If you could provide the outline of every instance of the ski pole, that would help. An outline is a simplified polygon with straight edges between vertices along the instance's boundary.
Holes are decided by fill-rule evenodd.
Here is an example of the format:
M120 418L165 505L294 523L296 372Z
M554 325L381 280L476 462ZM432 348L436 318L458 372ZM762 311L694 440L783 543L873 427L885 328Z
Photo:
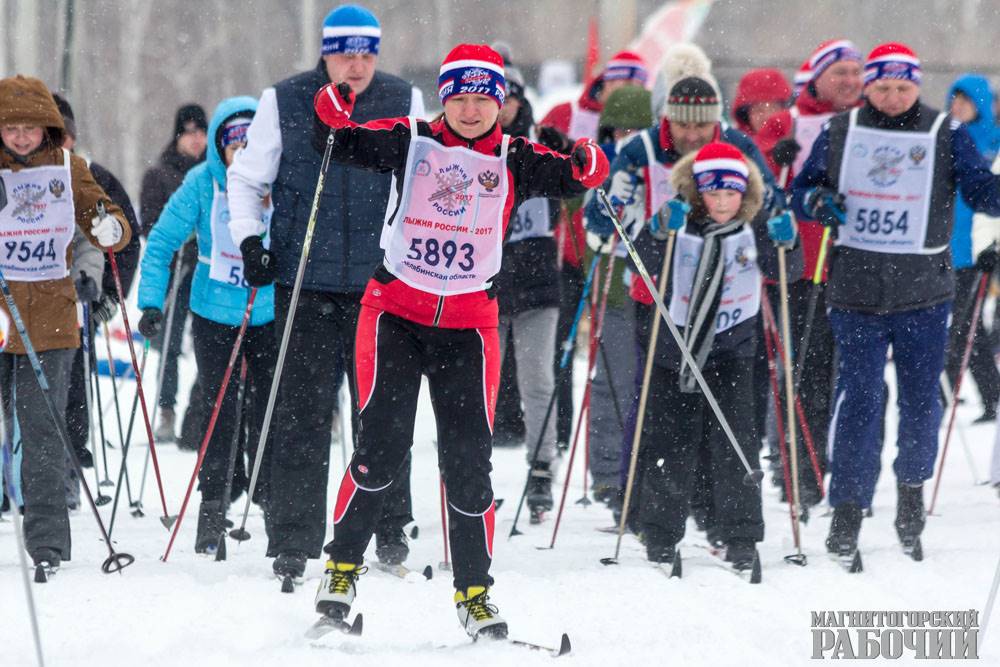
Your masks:
M592 330L592 338L587 381L570 452L563 488L551 539L549 549L554 547L559 528L572 473L575 454L583 424L583 420L585 413L589 418L593 383L597 370L597 352L602 339L608 298L613 277L617 241L613 239L608 254L609 258L598 307ZM588 474L585 469L584 475Z
M807 565L807 559L801 548L799 516L801 506L800 501L798 470L798 454L794 389L790 337L790 317L789 313L786 250L785 246L779 244L777 248L779 275L780 311L782 340L781 348L785 385L787 415L786 420L789 445L789 453L793 506L793 531L795 539L796 553L785 557L786 562L802 566Z
M439 565L439 569L449 571L452 569L449 559L449 534L447 518L446 503L446 490L443 477L439 475L439 490L441 510L442 531L443 536L444 559Z
M236 415L233 435L231 442L227 468L226 478L222 500L223 516L224 521L231 503L232 485L235 468L236 457L240 448L240 442L244 427L243 421L246 415L245 405L246 397L245 393L247 370L246 354L241 357L241 362L236 404ZM227 560L225 520L223 524L215 556L216 562Z
M318 215L320 198L324 188L325 178L331 158L334 144L334 133L332 129L328 134L304 238L291 297L277 357L274 375L270 389L260 434L250 483L241 523L239 529L229 534L242 542L234 533L241 536L246 535L245 527L253 494L258 478L276 401L286 354L304 277L305 269L309 254Z
M110 262L121 313L133 369L136 376L136 387L145 424L151 457L162 505L163 514L160 520L164 527L169 530L175 519L168 512L156 453L152 428L150 421L142 385L142 375L136 354L127 312L126 301L119 270L113 248L108 247L106 251ZM104 202L99 202L97 207L98 217L103 218L106 214Z
M601 559L601 563L607 565L617 564L631 502L632 492L637 468L638 456L653 365L661 319L654 314L647 349L635 428L633 434L629 466L622 511L618 527L615 551L613 557ZM664 259L659 278L657 293L661 303L664 297L672 260L676 231L670 229L667 240Z
M988 484L988 480L980 480L976 468L971 451L968 444L963 424L959 423L956 426L956 431L959 435L959 439L962 445L966 461L975 486L984 485ZM946 372L942 372L939 380L942 392L945 398L946 403L950 407L955 400Z
M5 419L0 418L0 440L2 444L4 455L4 475L6 479L7 493L12 502L11 513L13 519L15 538L22 574L22 581L25 591L37 662L40 667L44 667L44 659L42 649L38 619L29 573L30 569L27 559L25 541L20 513L13 505L14 492L12 463L13 455L7 440Z
M243 316L215 401L199 451L197 460L191 475L184 497L166 548L161 560L166 562L178 533L196 480L206 455L208 446L211 439L236 362L238 358L257 292L257 288L252 288L249 295Z
M796 358L794 385L795 392L798 393L803 375L806 362L806 355L809 348L812 328L816 313L819 295L823 288L822 280L825 269L831 233L831 227L824 227L816 266L810 287L810 291L805 322Z
M672 320L662 298L654 297L654 303L679 349L685 362L691 367L692 374L700 388L746 472L743 481L747 486L758 486L764 472L758 468L752 468L736 438L712 391L705 380L701 371ZM597 194L608 213L641 278L651 295L657 295L656 288L647 270L615 211L603 188L597 188Z
M170 289L165 307L166 311L166 316L163 341L158 362L156 390L152 416L152 420L155 424L165 376L167 359L171 349L170 345L176 312L176 304L180 286L187 274L187 268L184 264L182 255L180 253L176 268L171 278ZM150 452L147 448L144 460L138 497L133 505L141 512L143 499L150 459Z
M95 376L91 378L97 406L95 411L98 419L98 428L101 440L106 478L107 476L107 446L108 442L104 426L101 394L99 378ZM93 376L95 371L97 364L96 351L93 342L93 335L91 335L91 343L89 353L89 361ZM119 492L116 488L115 496ZM93 334L93 328L90 333Z
M61 441L70 458L71 463L80 481L81 485L109 552L109 556L102 564L102 572L107 573L119 571L134 562L134 557L127 553L115 551L100 515L79 461L70 443L64 421L66 415L59 415L50 392L50 388L39 359L32 344L19 310L2 271L0 271L0 288L17 332L21 339L43 396L49 416L55 426Z
M1000 586L1000 562L999 560L992 583L988 599L983 611L983 622L981 626L979 640L979 646L983 645L994 605Z
M108 324L103 321L103 335L106 345L107 362L111 379L113 400L119 437L119 445L122 450L124 457L124 451L126 440L125 430L123 426L118 390L118 376L110 341L110 334ZM128 488L129 501L131 505L132 500L130 488ZM112 535L114 521L112 520L109 526ZM116 488L116 496L120 489Z
M562 345L563 354L560 361L559 370L561 371L569 365L573 353L577 333L601 256L600 254L595 254L588 271L570 330ZM561 386L558 379L549 401L538 439L535 444L530 466L536 464L543 440L543 436L555 405L559 390ZM527 494L527 480L517 507L508 539L521 534L517 527L518 520ZM571 373L560 373L559 378L564 381L571 376Z
M927 515L933 515L939 491L944 466L954 424L958 403L957 398L960 393L963 376L967 369L971 356L976 329L975 325L980 317L989 277L989 273L983 273L980 278L971 321L973 323L968 333L959 371L955 381L954 394L947 428L931 502Z
M123 479L129 500L130 507L136 507L131 516L138 518L145 516L138 504L131 501L130 479L127 464L127 457L130 450L134 423L137 409L138 394L134 394L128 426L122 441L122 461L119 471L111 517L109 525L109 536L113 534ZM142 358L140 364L140 370L144 370L148 354L149 344L148 338L144 343ZM107 337L107 328L105 323L105 334Z
M100 487L105 485L99 479L96 460L97 456L97 449L94 437L94 431L92 423L91 398L90 363L90 304L85 301L82 305L84 325L82 335L82 353L84 361L84 375L86 384L84 391L88 436L94 459L94 467L95 488L97 492L95 503L100 507L112 501L111 497L102 493ZM104 458L105 473L107 473L106 448ZM107 484L111 484L109 478Z
M94 377L94 359L93 344L94 331L93 322L90 316L90 304L86 302L83 306L85 326L84 327L85 335L83 339L87 398L88 401L94 399L93 395L95 382ZM99 483L100 486L114 486L113 482L110 480L107 459L107 442L104 437L103 424L103 414L101 414L101 401L98 393L97 397L98 411L98 420L101 425L100 431L102 456L104 473L104 480ZM88 425L92 424L93 414L92 406L88 404L87 408L88 416ZM90 433L91 443L94 448L93 440L94 435L91 427ZM96 460L96 447L93 452Z

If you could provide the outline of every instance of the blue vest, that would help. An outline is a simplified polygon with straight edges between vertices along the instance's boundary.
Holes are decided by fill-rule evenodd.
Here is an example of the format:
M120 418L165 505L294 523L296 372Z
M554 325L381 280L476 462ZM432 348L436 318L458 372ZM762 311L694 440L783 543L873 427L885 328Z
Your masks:
M320 201L318 216L302 286L308 290L347 293L361 293L382 257L379 240L390 189L391 176L331 162ZM282 81L275 86L282 144L281 162L272 190L274 209L271 231L271 249L276 258L278 285L293 286L322 160L326 130L315 117L312 101L317 90L330 81L321 61L317 68ZM380 118L406 116L410 110L412 91L411 85L397 77L376 71L372 83L357 99L351 120L361 123Z

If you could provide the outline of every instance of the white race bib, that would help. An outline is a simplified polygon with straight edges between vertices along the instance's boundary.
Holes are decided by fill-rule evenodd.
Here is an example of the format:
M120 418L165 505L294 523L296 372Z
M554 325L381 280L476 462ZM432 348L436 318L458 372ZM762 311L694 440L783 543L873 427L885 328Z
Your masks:
M508 243L513 243L530 238L553 237L551 226L550 210L551 203L548 198L539 197L525 200L518 208L510 223L511 227Z
M482 154L463 147L445 147L435 140L417 135L415 119L410 117L411 137L398 213L389 228L383 230L384 266L404 283L419 290L439 295L450 295L474 292L488 288L501 267L504 213L508 190L507 154L510 136L504 135L499 156Z
M840 190L846 197L847 221L838 230L838 245L889 254L936 254L948 247L925 249L935 161L935 146L937 133L946 115L939 114L929 132L908 132L876 129L858 126L856 122L858 112L856 108L850 114L840 173Z
M76 225L69 152L64 149L64 164L23 169L19 171L0 170L0 174L6 194L6 204L0 211L0 266L6 279L12 281L30 282L62 279L69 275L67 264L67 248L72 241Z
M725 265L721 298L716 316L716 333L720 333L758 314L761 301L761 276L756 262L757 254L755 238L749 226L745 225L742 230L722 240ZM672 291L669 310L671 318L678 327L684 327L686 323L694 281L704 242L702 238L682 230L676 236L672 272Z
M237 287L249 288L244 276L244 267L241 251L233 242L228 226L231 217L226 193L220 190L213 179L213 201L210 216L210 223L212 242L209 279ZM273 205L269 204L261 216L267 231L262 242L265 248L270 248L270 237L269 233L271 216L273 212Z
M596 141L599 125L600 116L599 112L592 111L580 108L577 103L573 103L571 110L571 116L569 130L568 134L571 139L575 141L581 138L585 138Z
M791 111L794 119L794 140L801 147L793 163L792 174L800 174L803 167L810 154L814 143L821 133L824 125L834 114L830 113L811 115L800 115L795 107Z

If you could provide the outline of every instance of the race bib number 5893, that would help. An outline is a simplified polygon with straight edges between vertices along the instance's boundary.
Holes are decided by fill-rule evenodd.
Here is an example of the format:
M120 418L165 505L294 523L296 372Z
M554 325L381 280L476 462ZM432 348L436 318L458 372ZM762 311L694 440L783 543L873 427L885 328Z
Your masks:
M462 272L471 272L475 266L474 257L474 246L470 243L464 243L460 245L451 240L441 243L435 238L424 239L420 238L412 238L407 258L414 261L420 261L429 266L436 267L443 262L445 268L451 268L457 257L459 261L457 265Z

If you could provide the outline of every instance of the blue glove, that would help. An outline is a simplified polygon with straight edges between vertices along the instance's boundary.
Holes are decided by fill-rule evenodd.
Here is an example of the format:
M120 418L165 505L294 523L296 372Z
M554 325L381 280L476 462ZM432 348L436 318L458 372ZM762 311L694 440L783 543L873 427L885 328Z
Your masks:
M815 187L807 191L804 203L807 211L811 211L816 220L825 226L836 227L846 222L846 208L843 194L826 187Z
M662 217L663 209L657 212L650 221L650 232L653 237L659 240L666 240L671 232L675 232L681 229L685 225L687 216L691 209L690 205L682 199L678 197L669 201L666 208L670 211L664 226Z
M787 211L768 220L767 224L769 237L776 245L781 247L790 248L794 246L797 234L794 222L790 213Z

